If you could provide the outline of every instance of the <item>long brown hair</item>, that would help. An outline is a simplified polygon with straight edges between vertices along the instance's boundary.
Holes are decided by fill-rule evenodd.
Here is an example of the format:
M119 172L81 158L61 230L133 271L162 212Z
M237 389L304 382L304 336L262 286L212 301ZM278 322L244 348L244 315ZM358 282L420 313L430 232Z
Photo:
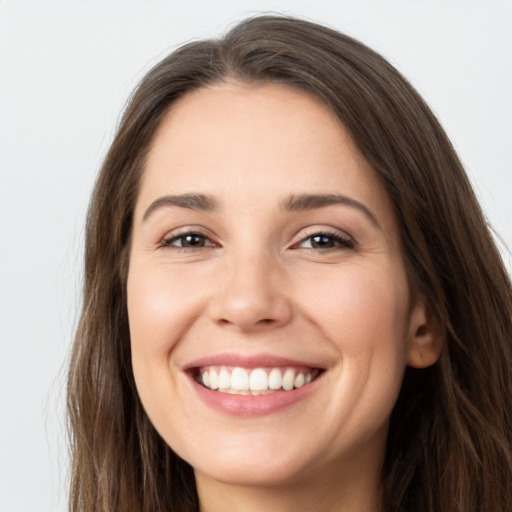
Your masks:
M199 507L192 467L177 457L154 430L138 398L132 373L125 287L133 210L149 144L162 118L174 101L191 90L230 79L248 82L279 82L308 91L325 102L348 129L361 153L383 181L397 214L411 287L427 296L432 314L445 340L440 361L426 370L407 369L400 396L392 414L382 479L383 511L506 512L512 502L512 287L470 184L450 142L429 108L404 78L380 56L356 40L311 22L276 16L261 16L243 21L220 40L200 41L185 45L157 64L144 78L130 100L98 178L90 206L86 230L85 278L82 313L74 344L69 374L68 395L72 458L70 512L142 512L197 511Z

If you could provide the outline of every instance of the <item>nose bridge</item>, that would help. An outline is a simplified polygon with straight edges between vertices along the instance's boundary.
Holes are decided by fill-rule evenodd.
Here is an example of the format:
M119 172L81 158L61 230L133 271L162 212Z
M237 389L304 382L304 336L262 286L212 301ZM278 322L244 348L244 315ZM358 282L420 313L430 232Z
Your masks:
M256 244L248 243L231 247L227 249L222 271L218 277L218 292L210 307L214 321L224 324L230 324L247 331L283 325L289 321L291 314L291 308L282 285L282 273L278 256L264 244Z

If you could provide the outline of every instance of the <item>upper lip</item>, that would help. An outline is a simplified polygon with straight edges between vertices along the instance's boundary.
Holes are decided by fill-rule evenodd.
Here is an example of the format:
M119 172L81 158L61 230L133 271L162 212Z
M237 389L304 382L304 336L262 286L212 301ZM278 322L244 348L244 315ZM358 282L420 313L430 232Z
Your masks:
M303 367L317 369L324 369L319 365L313 363L265 353L253 355L248 355L232 353L221 353L199 358L183 366L183 370L190 370L196 368L210 366L226 366L248 368L252 368L265 367L269 368L280 367Z

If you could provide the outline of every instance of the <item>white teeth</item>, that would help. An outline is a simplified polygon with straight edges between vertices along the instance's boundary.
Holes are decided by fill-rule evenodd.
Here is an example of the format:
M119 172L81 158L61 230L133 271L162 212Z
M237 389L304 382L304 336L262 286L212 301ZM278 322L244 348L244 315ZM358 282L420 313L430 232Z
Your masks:
M304 374L300 373L295 377L294 383L294 387L297 388L299 388L303 386L305 382L305 378Z
M319 373L319 370L309 370L293 368L256 368L251 370L240 367L230 369L226 367L212 366L202 369L198 377L198 381L205 387L209 389L231 394L259 396L258 395L271 393L278 390L283 390L288 391L299 388L312 382Z
M209 387L214 390L218 389L219 387L218 379L218 375L214 368L210 368L209 375L209 380L210 384Z
M269 381L265 370L259 368L252 371L251 373L249 386L252 391L263 391L268 389Z
M282 386L282 378L281 371L277 368L273 368L275 369L272 369L269 375L269 388L275 390L280 389Z
M251 393L250 391L246 390L239 390L232 388L227 389L219 390L220 392L225 393L239 395L250 395Z
M231 376L231 388L242 391L249 390L249 376L246 370L238 367L233 369Z
M283 389L288 391L293 389L295 377L295 373L293 369L287 369L284 374L283 377L283 381L282 385Z
M218 381L219 385L219 389L227 389L231 388L231 376L229 372L225 369L221 369L220 373L219 374L219 379Z

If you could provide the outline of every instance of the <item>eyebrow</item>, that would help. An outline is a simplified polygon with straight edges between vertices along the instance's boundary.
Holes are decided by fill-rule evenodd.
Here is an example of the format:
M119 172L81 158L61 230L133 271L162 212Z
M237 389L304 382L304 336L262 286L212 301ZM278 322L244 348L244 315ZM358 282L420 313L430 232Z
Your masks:
M367 206L360 202L350 197L338 194L302 194L300 195L291 195L284 200L281 205L284 210L289 211L300 212L339 204L355 208L362 212L377 228L382 229L375 216Z
M210 195L190 193L189 194L175 195L169 195L161 197L152 202L145 212L142 219L144 221L158 209L174 206L200 211L209 212L216 210L218 207L216 200Z
M339 204L355 208L362 212L377 228L382 229L373 213L362 203L350 197L338 194L303 194L299 195L291 195L281 202L281 208L287 211L300 212L316 209ZM156 210L167 207L174 206L206 212L216 211L218 208L218 204L214 197L206 194L189 193L180 195L167 195L159 198L152 202L145 212L142 219L144 221L148 219Z

